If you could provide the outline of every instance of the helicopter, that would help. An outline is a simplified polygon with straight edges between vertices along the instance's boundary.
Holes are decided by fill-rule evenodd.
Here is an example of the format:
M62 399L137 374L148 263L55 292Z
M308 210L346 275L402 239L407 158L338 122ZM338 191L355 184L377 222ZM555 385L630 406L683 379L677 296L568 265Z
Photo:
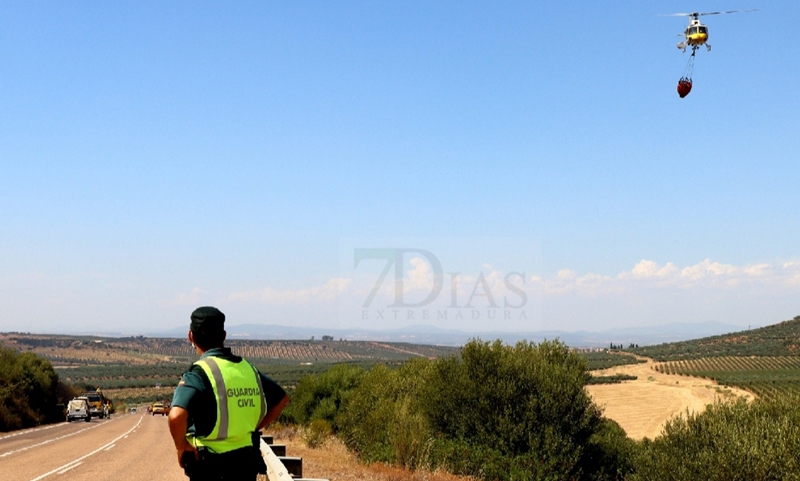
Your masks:
M682 35L685 37L685 40L677 44L677 48L685 52L687 47L691 47L693 55L702 44L706 46L707 51L711 51L711 45L707 43L708 37L708 28L699 20L699 16L736 13L753 12L758 10L751 9L749 10L735 10L711 12L702 12L682 13L670 14L664 16L682 16L689 17L689 24Z
M711 50L711 45L707 43L709 34L708 27L701 22L699 16L747 12L753 12L757 10L751 9L749 10L736 10L708 12L676 13L662 16L682 16L689 17L689 24L682 35L686 38L676 46L684 52L686 52L687 47L691 47L692 52L687 63L683 76L680 79L677 86L678 95L682 98L686 97L691 91L692 87L692 76L696 52L701 45L705 45L708 52Z

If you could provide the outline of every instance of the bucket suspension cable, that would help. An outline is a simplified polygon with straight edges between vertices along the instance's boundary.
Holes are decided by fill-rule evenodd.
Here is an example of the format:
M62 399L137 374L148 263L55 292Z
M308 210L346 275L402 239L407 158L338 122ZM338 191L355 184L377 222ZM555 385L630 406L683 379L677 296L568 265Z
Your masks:
M695 57L696 47L694 47L692 52L686 65L683 76L682 75L682 80L685 79L691 81L693 73Z
M677 91L680 97L683 98L687 96L691 92L692 86L692 79L694 64L696 48L695 46L685 68L683 75L679 81L677 87Z

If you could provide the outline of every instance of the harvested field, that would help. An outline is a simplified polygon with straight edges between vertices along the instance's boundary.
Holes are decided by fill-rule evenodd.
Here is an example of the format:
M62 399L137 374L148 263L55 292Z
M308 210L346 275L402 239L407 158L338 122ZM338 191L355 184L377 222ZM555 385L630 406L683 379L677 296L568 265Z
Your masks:
M616 374L625 374L637 376L636 380L613 384L590 385L586 387L593 399L604 411L605 416L619 423L629 437L638 440L646 437L652 439L660 434L666 421L675 416L688 410L692 412L700 412L718 399L726 399L736 396L752 399L752 395L744 390L720 386L712 381L705 379L659 373L653 367L658 363L648 359L645 363L621 366L599 371L593 371L593 375L608 376Z

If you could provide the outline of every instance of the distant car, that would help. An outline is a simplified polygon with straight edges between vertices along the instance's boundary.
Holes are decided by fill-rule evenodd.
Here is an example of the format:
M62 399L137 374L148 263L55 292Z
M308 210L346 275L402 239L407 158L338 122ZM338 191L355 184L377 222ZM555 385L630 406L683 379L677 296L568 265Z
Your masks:
M137 412L137 408L134 406L130 408L130 412L132 413L136 413Z
M157 414L165 415L168 413L168 409L163 403L159 402L156 403L152 405L152 415L154 416Z
M91 419L91 414L89 404L87 398L76 398L68 402L66 422L83 419L88 423Z

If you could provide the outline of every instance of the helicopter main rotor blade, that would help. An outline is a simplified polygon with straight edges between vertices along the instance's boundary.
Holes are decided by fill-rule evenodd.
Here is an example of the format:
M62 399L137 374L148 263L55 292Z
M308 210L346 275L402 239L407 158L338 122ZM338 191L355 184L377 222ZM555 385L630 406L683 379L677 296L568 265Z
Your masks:
M737 13L754 12L758 10L756 9L751 9L747 10L734 10L726 11L708 12L698 13L697 15L703 16L706 15L728 14L733 13Z
M727 11L705 12L679 13L669 14L661 14L657 16L665 16L669 17L678 16L688 17L697 16L713 15L722 14L738 13L753 12L758 11L758 9L750 9L746 10L733 10Z

